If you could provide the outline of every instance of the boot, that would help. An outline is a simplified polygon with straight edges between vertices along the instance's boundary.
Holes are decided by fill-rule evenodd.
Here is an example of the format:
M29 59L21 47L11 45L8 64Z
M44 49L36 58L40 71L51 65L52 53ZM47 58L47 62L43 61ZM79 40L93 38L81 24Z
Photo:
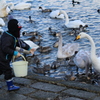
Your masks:
M11 80L7 80L6 82L8 87L8 91L9 91L17 90L21 87L13 85L13 81Z

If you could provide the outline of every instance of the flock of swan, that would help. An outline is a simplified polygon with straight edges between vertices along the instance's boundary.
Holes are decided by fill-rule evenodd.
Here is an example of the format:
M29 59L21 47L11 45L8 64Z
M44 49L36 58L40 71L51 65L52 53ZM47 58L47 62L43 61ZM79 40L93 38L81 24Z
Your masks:
M22 10L31 8L32 4L31 3L23 2L22 2L15 4L11 2L12 3L7 3L6 0L0 0L0 27L0 32L3 32L3 29L1 27L4 26L5 26L5 21L4 23L3 17L7 17L10 13L12 10Z
M67 43L66 45L62 46L62 35L60 32L59 38L59 42L57 54L57 58L67 58L72 56L75 55L75 56L73 60L75 64L78 68L85 68L86 70L86 75L88 71L89 66L91 68L93 63L94 70L95 68L99 73L100 71L100 58L97 57L96 54L95 44L92 38L92 37L87 34L83 32L81 32L76 38L76 40L83 38L86 38L90 41L91 45L91 53L86 52L88 51L83 50L79 50L79 43ZM6 1L5 0L1 0L2 4L0 4L1 5L0 8L0 31L3 31L1 27L6 25L5 24L5 23L3 19L1 18L6 17L7 17L11 11L12 10L22 10L31 8L31 3L22 2L17 4L11 3L6 3ZM63 10L59 10L51 11L50 9L50 15L49 13L50 18L56 18L65 20L65 21L64 25L68 28L74 29L79 28L82 26L83 27L87 27L88 25L80 20L78 20L70 21L68 14ZM41 7L39 8L42 9L43 12L43 9ZM29 40L28 42L30 44L31 44ZM77 50L78 52L75 54L75 53Z

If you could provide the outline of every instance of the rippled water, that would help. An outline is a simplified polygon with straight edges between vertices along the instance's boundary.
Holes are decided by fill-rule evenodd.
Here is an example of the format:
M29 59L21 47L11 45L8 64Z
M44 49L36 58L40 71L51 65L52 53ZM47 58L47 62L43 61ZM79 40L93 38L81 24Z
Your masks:
M98 0L81 0L80 3L81 4L75 4L77 5L73 6L71 0L26 0L30 3L32 3L32 8L29 10L23 10L19 11L15 10L11 13L15 18L19 20L19 21L23 27L21 32L25 31L29 32L34 31L39 31L42 36L42 40L43 38L41 45L46 46L50 46L52 47L52 51L51 52L47 54L43 53L39 55L39 57L43 63L47 63L45 64L51 63L56 60L57 48L54 48L53 45L58 39L58 38L51 36L48 30L49 27L52 27L54 31L55 30L61 32L63 37L63 42L66 43L75 42L73 36L69 36L67 33L69 32L67 31L69 30L65 29L64 24L65 20L57 19L51 19L49 16L49 12L47 13L43 13L37 8L40 6L42 6L44 8L49 8L53 10L61 9L67 11L65 12L69 14L70 20L79 19L83 21L83 22L88 24L89 28L88 26L87 31L88 29L87 33L93 37L95 44L96 42L97 52L99 51L100 43L100 15L98 12L97 14L97 9L100 8L100 1ZM68 73L68 69L62 67L55 72L54 72L49 76L54 77L64 77L62 76L66 73ZM86 39L82 39L78 41L75 41L80 43L80 49L89 49L90 51L90 42ZM32 16L32 19L35 20L35 23L29 23L28 21L28 17L31 16ZM19 1L13 0L9 0L6 2L19 2L23 0L17 0ZM20 38L25 39L28 37L23 36ZM69 69L75 70L75 67L73 67ZM6 27L7 26L3 27L6 31ZM48 57L48 59L44 59L47 57ZM7 24L7 21L6 22Z

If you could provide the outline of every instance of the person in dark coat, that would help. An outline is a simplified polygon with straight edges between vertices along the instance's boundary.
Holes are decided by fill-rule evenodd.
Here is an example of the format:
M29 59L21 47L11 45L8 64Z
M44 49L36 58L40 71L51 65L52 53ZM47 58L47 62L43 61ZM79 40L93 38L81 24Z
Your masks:
M8 89L8 91L15 90L19 89L21 87L13 85L13 74L12 74L13 72L11 66L10 68L10 63L12 59L13 55L14 56L18 57L22 55L17 51L16 50L16 46L19 46L24 49L29 50L32 54L34 53L34 49L30 49L32 48L27 44L24 42L19 42L23 40L20 40L20 33L21 27L16 19L12 19L10 20L9 20L8 24L7 28L8 26L8 31L6 31L1 35L0 44L0 75L3 74L4 74L4 78L6 81Z

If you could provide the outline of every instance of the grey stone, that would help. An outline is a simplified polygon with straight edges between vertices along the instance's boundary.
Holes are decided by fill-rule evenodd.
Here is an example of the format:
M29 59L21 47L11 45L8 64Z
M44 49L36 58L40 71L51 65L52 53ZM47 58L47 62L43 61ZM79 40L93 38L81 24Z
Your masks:
M100 91L99 86L95 86L90 84L80 83L82 82L69 81L64 81L59 83L61 83L61 84L71 88L73 88L85 90L91 92L100 93Z
M17 91L16 92L16 93L21 94L28 95L30 93L34 93L36 90L32 88L24 87L25 88L21 88Z
M6 90L6 94L2 94L2 96L0 98L2 98L5 100L22 100L26 99L26 96L25 96L21 94L17 94L13 92L7 92ZM1 100L3 99L0 99Z
M46 91L59 92L64 90L65 89L67 88L65 87L59 86L47 83L38 82L33 84L32 83L32 87L38 89L45 90Z
M68 89L66 90L61 93L66 94L70 96L73 96L78 97L84 99L89 99L94 98L97 94L85 91L81 90L72 89Z
M99 97L96 97L93 99L90 100L100 100L100 96L97 96Z
M44 81L45 82L54 83L63 82L64 80L63 79L59 79L51 77L45 76L41 76L34 73L33 73L30 78L30 76L27 77L33 80Z
M59 95L55 93L40 91L37 91L36 93L32 93L30 96L38 100L53 100Z
M14 83L15 83L23 85L27 85L31 84L32 80L24 78L16 78L18 77L14 78Z
M84 100L79 98L73 97L68 97L63 99L62 97L62 100Z
M29 97L25 99L23 100L37 100Z

